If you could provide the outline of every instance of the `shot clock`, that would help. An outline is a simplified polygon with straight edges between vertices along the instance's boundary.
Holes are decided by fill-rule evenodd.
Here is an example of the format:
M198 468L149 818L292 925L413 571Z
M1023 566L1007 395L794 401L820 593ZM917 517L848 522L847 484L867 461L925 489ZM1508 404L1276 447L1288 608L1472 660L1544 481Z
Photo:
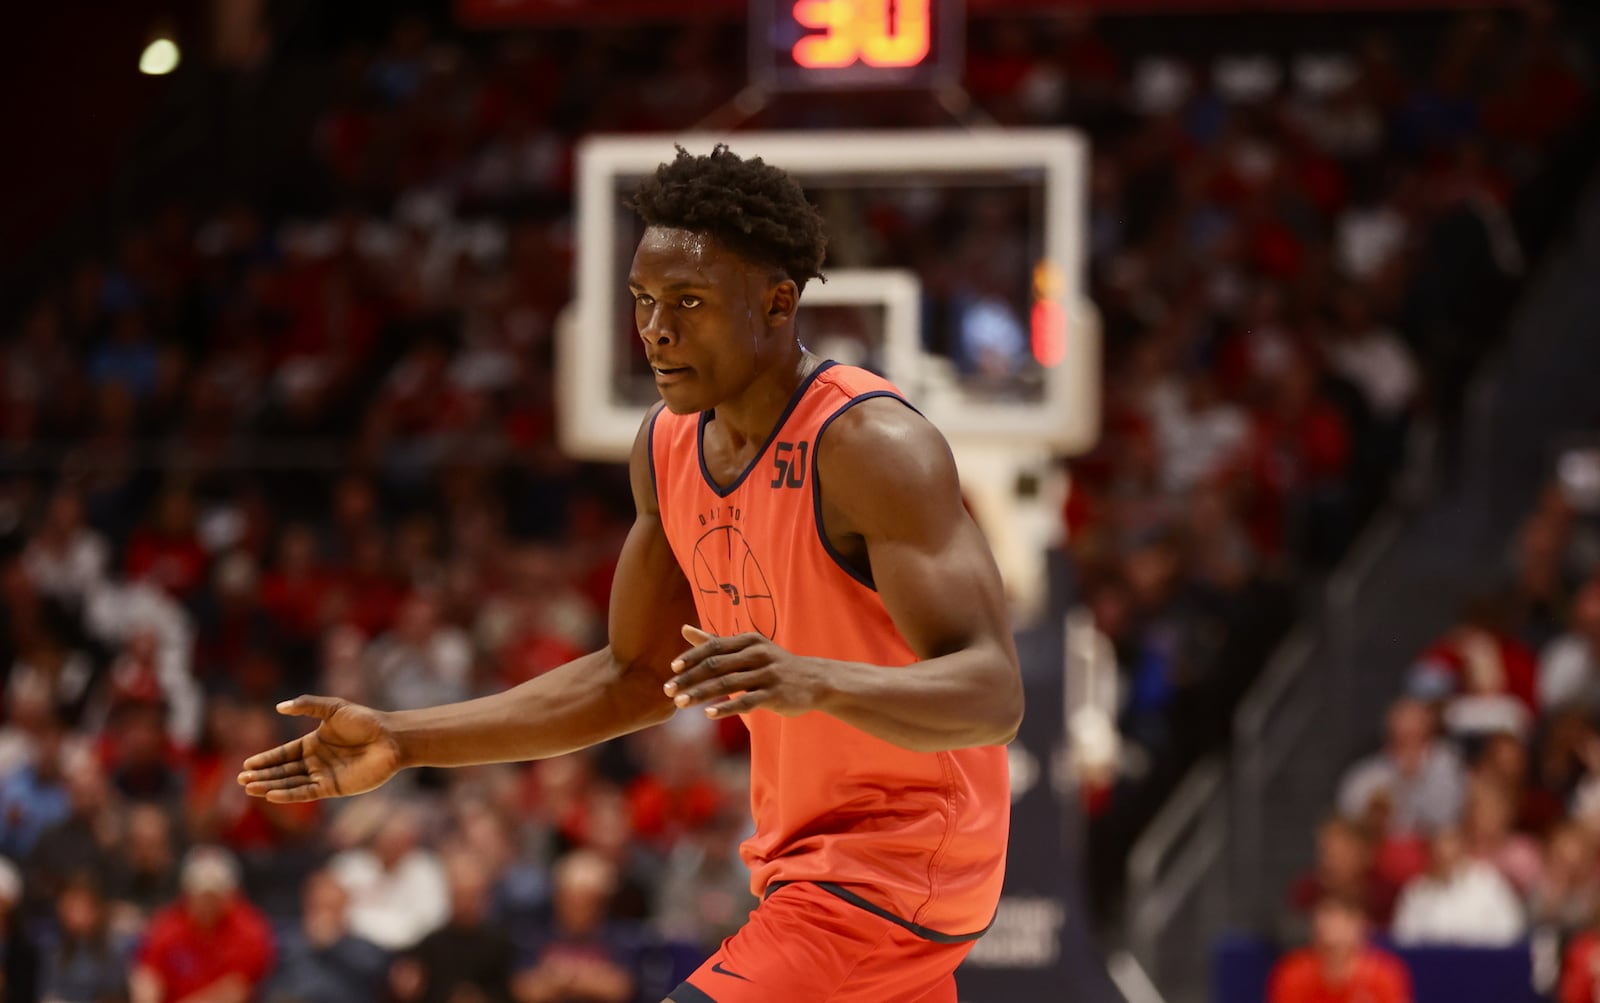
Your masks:
M751 0L749 21L751 82L763 88L782 90L878 87L929 87L959 79L962 35L960 0Z

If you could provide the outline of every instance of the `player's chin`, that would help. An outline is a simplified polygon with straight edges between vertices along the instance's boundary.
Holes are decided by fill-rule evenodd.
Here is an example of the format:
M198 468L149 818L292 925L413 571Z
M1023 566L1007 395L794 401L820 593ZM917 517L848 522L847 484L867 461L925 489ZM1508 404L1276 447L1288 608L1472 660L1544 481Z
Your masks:
M667 409L675 414L682 415L698 413L714 406L714 402L705 401L704 395L680 386L665 386L657 388Z

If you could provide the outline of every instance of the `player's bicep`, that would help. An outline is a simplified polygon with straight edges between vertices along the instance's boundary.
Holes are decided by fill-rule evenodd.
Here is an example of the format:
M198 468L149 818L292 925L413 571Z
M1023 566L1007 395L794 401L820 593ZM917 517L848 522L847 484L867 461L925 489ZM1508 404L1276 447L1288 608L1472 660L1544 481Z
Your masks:
M881 599L899 631L920 658L930 658L981 645L1010 653L1011 643L1002 583L984 538L963 510L951 523L943 540L916 537L897 527L868 539L868 553Z
M980 645L990 646L1015 661L1002 581L986 541L963 505L955 462L942 436L923 418L895 401L873 401L858 404L835 424L817 459L831 508L842 509L852 531L864 540L874 583L895 625L920 658L929 658Z
M654 411L641 427L630 457L630 480L636 508L636 519L624 543L613 582L608 617L608 630L613 658L626 667L647 667L664 678L671 678L670 663L684 647L680 630L681 624L698 624L691 588L672 550L660 517L651 470L649 434Z

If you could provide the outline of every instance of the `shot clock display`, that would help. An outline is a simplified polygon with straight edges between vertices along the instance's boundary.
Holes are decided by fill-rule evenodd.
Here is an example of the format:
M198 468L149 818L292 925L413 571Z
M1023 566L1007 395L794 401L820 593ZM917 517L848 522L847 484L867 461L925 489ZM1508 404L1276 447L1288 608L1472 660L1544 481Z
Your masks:
M957 80L961 55L960 0L750 0L750 35L752 82L768 88L790 90L843 87L921 87Z

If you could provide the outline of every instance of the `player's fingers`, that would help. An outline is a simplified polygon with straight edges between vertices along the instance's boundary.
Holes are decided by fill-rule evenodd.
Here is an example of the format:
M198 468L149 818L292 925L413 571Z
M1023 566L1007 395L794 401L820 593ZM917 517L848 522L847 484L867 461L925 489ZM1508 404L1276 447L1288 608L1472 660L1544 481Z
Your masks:
M266 769L302 759L302 739L296 739L277 747L254 755L244 761L243 768L246 772Z
M765 664L766 660L760 649L748 648L710 656L680 672L664 685L664 691L670 696L685 691L706 681L720 677L732 672L747 670Z
M272 791L291 790L316 784L312 778L303 775L268 781L254 781L246 785L245 789L247 794L258 797L267 797Z
M246 770L240 773L238 779L241 784L248 784L260 781L269 781L292 777L303 777L309 772L308 767L303 759L297 759L281 765L255 770Z
M344 705L345 701L339 698L315 695L302 695L290 700L283 701L275 706L278 713L291 716L311 716L326 720Z
M272 803L284 804L289 803L299 803L318 800L328 795L322 790L321 786L313 782L308 782L300 786L270 790L265 795L266 800Z
M680 693L673 699L679 707L685 707L742 691L749 691L759 686L762 681L758 672L733 672L710 679Z
M673 661L670 666L675 673L680 673L707 659L747 648L754 641L763 639L759 634L744 634L727 637L707 634L703 631L685 624L682 631L686 639L700 638L700 642Z
M686 624L681 627L681 635L693 646L670 664L674 673L681 672L708 657L714 656L724 649L724 638L711 634L691 625Z
M770 699L771 693L765 690L752 690L720 703L713 704L705 708L706 716L714 718L722 718L738 714L746 713L759 707Z

